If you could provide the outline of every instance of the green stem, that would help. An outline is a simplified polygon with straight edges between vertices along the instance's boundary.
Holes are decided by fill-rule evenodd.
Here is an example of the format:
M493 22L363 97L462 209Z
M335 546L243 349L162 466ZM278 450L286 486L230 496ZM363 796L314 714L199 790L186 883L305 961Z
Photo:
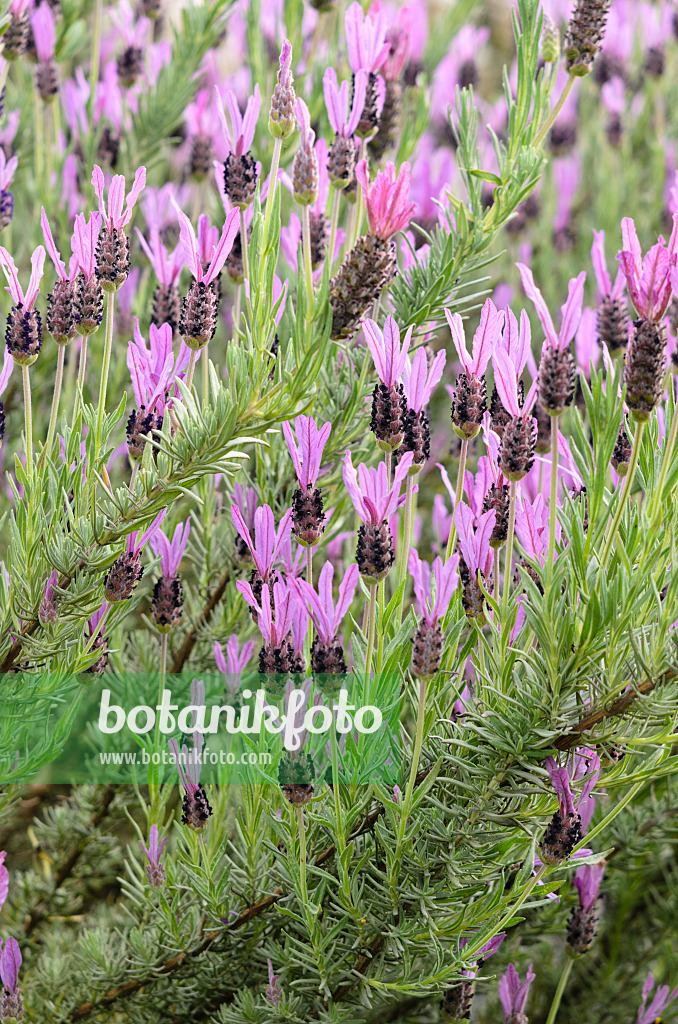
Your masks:
M470 958L480 950L485 943L505 929L519 911L524 905L536 887L542 880L548 869L548 865L542 865L531 879L525 890L519 898L516 903L512 905L494 928L491 936L487 936L483 935L483 941L476 940L465 948L465 957Z
M247 230L245 220L245 209L240 206L239 215L241 247L243 266L243 275L249 286L251 288L249 261L249 247L247 235Z
M209 362L207 353L208 349L206 345L203 353L202 374L202 380L203 402L206 407L209 403Z
M312 547L306 547L306 580L309 586L313 587L313 562ZM307 631L304 643L305 653L305 663L310 668L311 630L310 626Z
M276 138L274 144L274 149L269 178L269 190L266 205L263 236L265 241L268 234L268 230L278 183L277 181L282 147L282 138ZM250 281L250 290L252 286Z
M510 481L509 500L509 520L508 525L506 547L501 622L502 620L502 627L506 620L508 607L511 584L511 566L515 527L516 493L517 485L515 480ZM498 584L495 581L495 590ZM498 551L497 553L497 566L498 564Z
M32 475L33 467L33 448L32 425L32 402L29 371L28 365L22 365L22 374L24 401L25 423L26 461L25 467L28 476Z
M552 575L555 546L557 515L558 464L558 421L556 416L551 416L551 462L549 528L549 541L546 566L547 578L550 581Z
M65 345L59 345L57 363L56 374L47 439L46 444L40 459L40 465L44 464L45 459L50 455L55 433L63 377L65 354Z
M466 437L462 440L458 471L455 505L453 511L453 517L445 555L445 562L449 559L454 549L456 538L456 532L455 517L456 509L462 497L463 492L464 476L469 441Z
M414 496L414 485L415 479L413 475L408 475L406 479L406 498L404 516L404 528L402 544L402 549L400 553L398 577L398 587L401 586L407 575L408 560L412 529ZM400 606L399 622L402 622L402 615L404 606L405 594L405 589L403 589Z
M195 367L198 355L198 350L192 349L186 373L185 382L188 388L192 387L192 385Z
M159 765L153 764L153 758L149 770L149 794L151 798L151 824L155 821L159 791L159 778L160 770ZM159 679L158 690L158 706L161 702L166 679L168 646L169 635L165 632L161 635ZM160 724L158 715L156 719L153 746L153 755L160 752Z
M367 648L365 665L366 677L369 679L372 667L372 657L374 649L376 614L377 591L378 589L377 584L370 585L370 593L368 615L368 629Z
M674 405L670 433L664 447L662 459L662 463L659 480L654 491L652 504L654 505L654 511L651 520L651 527L655 526L657 518L661 514L662 506L662 495L668 471L673 461L672 457L678 435L678 399Z
M402 850L412 797L416 780L419 761L423 744L426 700L426 679L419 679L419 692L415 731L415 739L407 784L401 806L401 810L396 837L396 844L390 876L390 889L393 902L397 905L398 899L398 888L396 882L402 858Z
M302 805L297 805L296 809L298 830L299 848L300 884L302 896L302 900L305 910L308 903L307 874L307 858L305 828Z
M356 191L355 212L355 216L352 222L351 237L346 246L346 252L349 252L355 245L360 235L362 221L363 207L363 196L361 183L357 183ZM358 158L358 162L366 159L367 153L367 139L363 138L360 144L360 150Z
M103 364L97 415L95 439L95 457L98 459L106 405L107 388L112 348L114 320L115 292L106 292L106 316L104 350Z
M243 286L241 283L236 286L235 300L232 314L233 334L235 340L236 333L239 331L241 314L241 294Z
M634 481L639 455L644 426L644 422L639 422L636 426L630 462L615 516L606 541L601 560L601 565L606 565L615 541L620 521Z
M493 598L498 599L499 589L500 557L499 554L500 549L495 547L493 550Z
M341 191L340 189L333 189L333 193L331 215L331 221L329 243L325 258L328 274L331 278L334 259L334 250L335 250L339 216Z
M561 95L551 113L533 141L532 145L536 148L541 144L563 108L568 97L574 85L575 76L570 75Z
M547 1020L545 1024L554 1024L560 1006L561 1000L574 962L571 957L567 957L558 985L555 992Z
M92 38L90 82L90 92L88 105L89 109L88 113L90 124L92 123L92 114L94 107L100 68L100 54L103 0L95 0L94 20Z
M79 356L79 361L77 382L77 386L80 391L83 391L85 383L86 373L87 358L88 340L88 336L81 336L81 346Z
M306 313L305 317L307 332L310 336L310 326L313 320L314 294L312 271L310 227L310 209L308 205L304 205L302 209L302 239L303 259L306 289Z

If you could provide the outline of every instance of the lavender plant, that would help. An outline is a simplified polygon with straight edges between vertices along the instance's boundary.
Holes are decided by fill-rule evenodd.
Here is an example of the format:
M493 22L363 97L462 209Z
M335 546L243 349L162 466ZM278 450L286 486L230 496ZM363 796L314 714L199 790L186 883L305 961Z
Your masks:
M0 19L0 254L6 346L0 377L0 784L0 1021L267 1022L503 1021L508 1024L660 1020L678 1000L676 836L676 511L678 240L675 103L678 22L670 3L614 0L437 7L420 0L401 5L213 0L206 4L9 0ZM213 704L228 723L220 736L252 770L239 775L207 759L215 738L205 724ZM262 717L295 740L267 747L261 736L234 737L255 690ZM341 725L348 698L389 715L380 735Z

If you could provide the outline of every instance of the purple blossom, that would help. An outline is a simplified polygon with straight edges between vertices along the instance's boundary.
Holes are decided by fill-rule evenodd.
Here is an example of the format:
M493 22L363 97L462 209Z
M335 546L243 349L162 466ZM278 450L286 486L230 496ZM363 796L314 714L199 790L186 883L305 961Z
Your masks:
M346 37L349 63L354 73L363 70L367 72L377 72L387 59L389 52L389 44L386 40L386 25L384 15L380 9L365 14L361 3L355 2L348 9L345 16Z
M35 42L35 47L39 62L48 63L54 56L56 35L54 17L51 7L47 2L42 2L33 10L30 20Z
M233 500L240 513L242 519L246 527L250 532L254 530L255 520L255 515L257 507L257 494L254 488L250 487L245 490L239 482L235 482L233 488Z
M586 272L582 271L577 277L570 280L568 288L568 299L561 308L561 324L560 331L556 332L552 319L542 295L535 283L532 272L525 264L517 263L525 293L533 303L545 333L547 344L556 351L565 351L568 347L574 336L580 320L583 300L583 292Z
M227 640L225 657L220 643L214 642L214 654L216 665L223 676L229 693L234 695L238 688L240 677L245 670L252 655L254 646L253 641L249 640L240 647L238 635L234 634Z
M234 239L239 229L239 212L237 208L232 210L227 216L218 242L205 257L205 244L199 246L195 231L191 222L175 203L175 207L180 225L180 235L186 265L197 282L203 281L206 286L218 277L231 250ZM203 220L202 240L207 237L207 225ZM203 271L203 262L210 263L207 271ZM201 227L199 222L199 233Z
M12 257L4 247L0 246L0 263L8 283L7 290L10 294L16 306L21 306L24 312L31 311L39 293L39 285L44 272L45 248L41 245L34 250L31 259L32 272L25 295L19 282L17 270Z
M672 233L667 247L661 235L656 244L643 257L633 218L622 218L622 249L617 257L625 276L630 296L639 317L652 322L659 322L664 315L672 297L672 281L678 278L678 215L674 215Z
M577 869L574 880L574 884L578 891L580 904L583 909L587 911L592 909L598 898L600 886L605 868L605 861L592 865L584 865Z
M159 529L165 517L167 510L163 509L155 518L146 530L139 537L139 531L134 531L128 535L126 545L126 551L136 557L148 542L152 541Z
M58 580L58 574L56 568L49 576L39 607L39 619L44 624L55 621L57 614L55 587Z
M161 414L164 412L167 394L172 386L187 367L190 356L190 349L183 342L178 356L175 361L172 345L173 337L171 326L166 322L160 326L151 323L149 330L149 347L140 333L138 318L134 317L134 341L128 342L127 364L131 377L135 398L139 409L144 408L149 412L156 407Z
M150 884L155 887L159 887L164 883L165 877L165 871L164 867L160 862L160 857L167 840L165 836L159 844L158 839L158 829L156 824L152 824L149 833L149 843L147 848L141 839L139 843L145 856L148 861L146 868L147 877Z
M113 7L110 12L111 19L122 39L125 47L141 47L145 45L150 22L146 17L136 17L132 7L128 0L120 0L117 10Z
M298 416L295 422L295 430L298 443L298 448L295 443L290 424L286 421L281 425L295 469L300 487L302 491L315 487L320 470L322 455L331 430L331 422L326 422L319 430L312 416Z
M605 232L593 229L594 240L591 249L591 254L594 272L599 292L599 301L605 298L618 299L623 295L625 284L624 270L619 266L614 285L607 268L605 253Z
M385 464L381 462L377 468L367 468L362 462L358 468L357 475L352 463L351 454L347 449L343 465L343 479L357 513L366 525L379 525L390 518L405 501L405 496L400 497L401 484L407 475L413 459L412 453L408 452L400 459L395 471L392 486L389 485Z
M4 149L0 148L0 191L6 191L11 184L18 165L18 156L13 156L7 161Z
M8 937L4 944L4 949L0 939L0 979L5 989L12 995L16 992L18 981L18 973L22 963L22 955L17 941L12 937Z
M276 532L273 512L267 504L256 509L254 516L254 540L237 504L233 504L231 508L233 524L249 549L256 567L262 579L266 578L278 556L286 535L291 532L292 524L292 509L288 510L283 517Z
M423 346L418 348L412 361L407 356L402 372L404 390L409 408L416 413L420 413L429 402L432 394L442 378L446 360L446 354L444 350L439 351L434 358L429 371L428 362Z
M93 212L87 221L82 213L77 215L74 222L74 231L71 242L73 254L77 263L77 270L81 271L89 281L96 273L96 250L102 222L101 213ZM70 271L73 275L73 267Z
M279 1005L282 1000L283 996L282 988L280 984L278 976L274 974L273 969L272 962L269 957L267 961L268 967L268 972L269 984L265 991L264 996L265 1000L271 1005L275 1006Z
M458 574L459 554L454 554L444 563L440 556L435 559L432 566L422 560L415 549L411 548L409 553L408 568L413 580L414 591L421 610L421 615L428 626L433 627L446 613L458 583ZM432 580L435 580L435 597L433 597Z
M600 356L600 347L598 343L597 326L597 314L595 310L589 307L584 307L575 338L575 350L577 362L583 374L590 380L592 364L595 368Z
M294 622L301 619L300 610L306 614L296 591L293 587L277 581L273 585L273 604L271 608L271 589L267 583L262 586L261 601L259 605L249 582L237 581L236 586L248 604L258 616L258 625L265 642L272 647L280 647L292 630Z
M177 283L184 263L182 246L178 244L170 255L161 240L159 229L155 225L150 228L150 244L146 240L138 228L136 229L140 244L152 267L158 282L166 288L173 286Z
M354 563L349 566L339 587L338 599L335 606L333 599L332 588L334 568L330 561L326 561L320 573L317 591L303 579L295 581L296 588L302 600L307 601L310 608L310 616L320 640L326 644L332 643L335 639L341 623L351 605L359 577L358 565Z
M4 864L6 853L5 851L0 851L0 911L6 899L9 889L9 874L7 869Z
M460 501L455 510L455 519L462 555L472 577L476 578L479 571L484 577L488 576L492 569L493 555L489 542L494 527L496 516L496 511L492 509L479 516L477 526L471 509L465 502Z
M525 981L521 984L519 976L513 964L510 962L506 972L500 980L498 984L499 995L504 1012L504 1020L506 1024L524 1014L530 987L536 976L532 969L532 964L528 965Z
M496 309L492 300L488 298L483 306L479 326L474 336L472 356L466 350L465 335L462 319L458 313L452 314L446 309L445 313L457 353L467 377L482 376L485 372L488 363L500 338L504 319L504 313Z
M483 961L498 951L505 937L505 933L502 933L487 941L475 955L472 967L461 972L463 978L474 978ZM459 945L460 953L469 942L470 939L462 939Z
M367 161L362 159L356 166L355 175L364 192L368 223L372 234L384 240L405 229L408 225L416 206L415 202L408 202L410 186L410 164L406 162L402 164L397 176L394 162L388 161L384 169L378 172L374 182L370 185Z
M655 984L653 975L650 971L642 988L642 1000L636 1020L636 1024L657 1024L663 1012L678 996L678 986L671 992L668 985L659 986L656 991L651 1003L647 1007L647 1001Z
M548 529L549 513L544 501L543 495L539 494L533 503L523 499L522 507L517 510L515 526L516 535L527 556L539 564L543 566L548 547ZM557 539L559 535L557 523Z
M108 231L115 230L122 230L131 220L134 206L145 186L146 176L146 168L142 166L136 171L133 185L127 197L125 206L125 178L122 174L113 176L108 193L108 204L107 209L104 203L104 193L105 181L103 172L98 165L94 165L92 176L92 185L99 201L99 210Z
M536 397L538 386L537 379L533 382L521 406L518 391L518 380L520 371L505 348L498 348L493 354L493 364L495 372L495 385L503 406L512 417L530 418ZM526 323L527 318L523 311ZM528 338L529 336L529 323L528 325Z
M215 86L216 102L221 124L230 151L238 158L251 149L262 102L258 84L255 84L253 95L248 98L245 114L241 114L235 94L228 89L225 94L225 99L228 112L227 116L219 89Z
M569 767L559 765L552 756L547 757L544 762L558 799L559 810L562 818L578 814L581 808L590 797L598 778L600 761L594 751L584 748L583 752L575 756L572 763ZM575 797L570 783L580 780L585 775L589 776L582 787L579 796Z
M373 320L366 317L363 321L363 330L368 347L373 359L378 376L387 389L393 387L401 378L406 362L408 349L412 335L413 327L408 328L401 346L400 337L400 330L393 316L389 315L386 319L383 332Z
M160 528L150 540L151 547L156 555L160 557L161 570L164 577L175 577L188 542L190 531L190 519L185 522L177 524L171 542Z
M173 757L180 781L189 800L193 800L200 787L201 760L200 756L204 742L204 737L201 731L194 727L193 736L193 750L189 751L186 744L183 744L180 752L177 741L173 738L168 741L169 750ZM193 726L197 724L198 711L205 708L205 686L201 681L194 679L191 685L191 707L196 709L194 713Z
M323 79L324 98L330 124L335 133L347 138L353 135L359 123L364 106L368 74L366 70L361 68L355 74L354 79L352 104L349 110L349 100L350 90L349 81L343 81L339 87L336 72L333 67L327 67Z

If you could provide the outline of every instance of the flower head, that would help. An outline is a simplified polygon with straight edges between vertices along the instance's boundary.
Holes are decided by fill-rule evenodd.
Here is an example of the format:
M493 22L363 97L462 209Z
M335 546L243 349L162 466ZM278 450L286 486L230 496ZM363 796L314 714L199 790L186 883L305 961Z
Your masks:
M237 581L236 586L249 606L255 611L260 631L265 642L273 648L280 647L291 632L299 607L303 610L297 591L292 587L279 582L273 583L272 592L268 584L262 585L261 602L258 602L250 584L244 581Z
M598 898L600 886L605 868L605 862L603 861L592 865L584 865L577 869L574 880L574 884L578 891L580 904L583 909L587 911L593 908Z
M300 488L305 491L309 488L314 488L320 471L321 462L323 451L331 431L331 423L327 422L319 430L312 416L298 416L295 422L295 429L298 445L295 442L289 422L283 422L282 428L296 472Z
M422 616L428 627L433 627L446 613L458 583L458 574L459 554L453 554L444 564L440 556L435 559L432 566L420 559L416 549L410 549L408 565L409 573L413 578L414 592L421 609ZM433 596L432 584L435 580L435 596Z
M8 283L7 290L10 294L16 306L21 306L24 312L31 311L38 295L40 282L44 272L45 248L41 245L35 249L31 258L32 272L25 295L19 283L17 270L12 257L4 247L0 246L0 263Z
M18 973L22 963L21 951L17 942L13 937L8 937L4 944L4 949L0 939L0 979L4 987L10 994L14 994L17 990L18 978Z
M146 176L146 168L142 166L136 172L133 185L128 195L125 203L125 177L121 175L114 175L109 188L107 208L104 203L104 193L105 181L103 172L98 165L94 165L92 176L92 185L99 201L99 209L107 230L122 230L131 220L134 206L145 186Z
M607 268L605 253L605 232L593 230L594 239L591 249L591 254L594 272L601 299L608 297L612 299L620 298L623 293L625 281L623 268L619 267L614 285Z
M332 589L334 566L327 560L320 573L317 591L304 580L295 581L297 589L302 599L308 602L311 619L322 642L329 644L335 639L341 623L351 605L359 577L358 567L355 563L349 566L339 587L338 599L336 605L333 603Z
M575 759L571 766L560 766L551 755L545 759L545 765L558 799L559 809L562 819L578 814L583 804L589 799L597 781L600 763L599 759L595 753L587 750L579 760ZM570 782L577 781L584 775L589 775L578 796L575 797Z
M323 86L325 103L330 124L335 133L348 138L352 136L356 130L364 107L368 74L366 70L360 69L355 73L353 89L352 103L349 110L350 85L348 81L343 81L339 87L336 72L333 67L327 67L323 79Z
M400 380L404 369L413 328L409 327L404 337L401 346L400 335L400 330L393 316L389 315L386 319L383 333L374 320L367 318L363 319L363 328L366 341L374 362L377 373L383 384L389 388L393 386Z
M494 350L500 338L504 321L504 312L497 310L492 300L488 298L485 303L481 312L480 324L474 336L472 353L470 357L466 347L465 336L462 318L458 313L451 314L448 309L444 311L451 331L454 345L467 377L479 377L483 375Z
M175 577L188 542L190 531L190 519L183 523L179 523L176 527L171 541L162 530L158 529L150 540L151 547L156 555L160 557L161 570L164 577Z
M412 453L408 452L400 459L395 471L392 485L389 487L385 464L381 461L377 468L367 468L362 462L358 468L357 475L352 463L351 453L347 449L343 465L343 479L357 513L365 524L376 526L389 519L404 502L406 497L400 497L401 485L407 475L413 459Z
M427 355L424 347L420 346L416 351L412 361L407 357L402 371L404 392L407 400L408 408L417 413L421 413L429 402L433 392L441 381L446 361L446 354L444 350L439 351L434 358L429 371Z
M180 224L180 237L183 248L186 265L197 282L203 282L207 286L217 278L230 252L239 228L239 211L236 207L227 216L220 237L209 253L205 253L206 244L199 245L199 241L204 242L207 232L208 222L202 221L201 239L197 238L191 221L180 209L176 203L174 204ZM203 262L209 262L207 273L203 269Z
M39 60L44 63L51 61L54 56L56 37L54 15L50 3L42 2L33 11L31 15L31 22L37 55Z
M678 996L678 986L671 992L668 985L659 986L656 991L651 1003L647 1007L647 1001L654 986L654 976L650 971L642 988L642 1000L636 1020L636 1024L657 1024L663 1012Z
M479 516L476 528L473 514L469 506L461 500L455 508L455 521L459 537L459 545L466 565L473 578L477 577L479 571L484 576L488 576L492 568L493 554L489 542L495 524L496 512L493 508Z
M354 73L363 70L370 72L377 72L387 59L390 47L386 39L386 22L381 9L365 14L361 3L355 2L348 8L345 17L345 23L347 46L349 63Z
M4 149L0 146L0 191L6 191L11 184L18 165L18 156L13 156L7 161Z
M166 879L164 866L160 863L160 856L167 840L165 836L159 844L158 839L158 829L156 823L150 827L148 848L140 839L139 843L148 862L146 869L147 877L150 884L155 887L161 887Z
M384 240L407 228L417 203L407 201L410 188L410 166L408 162L403 163L397 175L393 161L388 161L384 169L378 172L374 182L370 186L367 161L362 159L356 166L355 175L364 191L368 222L372 234Z
M292 522L292 510L288 510L283 517L276 532L272 509L266 504L256 509L254 516L254 542L247 524L238 505L232 504L231 511L233 524L250 551L257 570L262 578L266 578L278 556L286 536L291 532Z
M182 344L179 354L175 359L172 344L173 339L171 326L167 323L160 325L151 324L149 331L149 347L140 332L138 320L135 316L134 340L128 343L127 364L130 372L135 398L139 409L144 408L148 413L155 408L162 414L165 408L166 396L173 384L187 367L191 352L186 345Z
M215 86L216 101L222 128L229 148L229 152L233 152L237 158L249 151L253 142L262 102L258 84L254 88L254 94L248 98L245 112L242 116L235 94L228 89L225 94L226 105L228 110L228 119L224 106L220 90Z
M516 263L525 292L534 304L536 311L545 333L547 344L555 351L565 351L574 337L581 317L583 298L583 291L586 274L583 270L577 277L570 280L568 288L568 297L561 309L561 326L559 332L556 332L551 316L541 293L535 284L532 272L525 264Z
M510 962L506 972L500 980L498 986L499 996L503 1007L505 1024L509 1024L513 1020L518 1019L518 1015L524 1014L530 987L536 976L532 969L532 964L528 965L525 980L521 985L519 976L513 964Z
M279 979L274 973L271 959L267 959L268 969L269 984L264 993L264 998L270 1005L275 1006L279 1005L283 997L282 988L280 984Z
M672 276L676 279L678 256L678 215L673 216L673 230L667 247L661 235L658 241L643 257L633 218L623 218L622 223L622 249L617 257L625 276L630 296L639 317L654 323L659 322L664 315L671 299L672 291Z

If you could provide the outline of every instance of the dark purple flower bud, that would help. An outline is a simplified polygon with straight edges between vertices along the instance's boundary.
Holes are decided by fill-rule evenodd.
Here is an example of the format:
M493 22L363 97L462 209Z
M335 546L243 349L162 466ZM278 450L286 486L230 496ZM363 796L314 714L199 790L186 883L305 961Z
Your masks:
M237 155L233 152L229 153L224 163L224 183L225 193L231 203L235 207L245 207L251 204L256 193L257 177L257 165L250 151Z
M150 885L155 888L159 888L163 887L166 881L166 873L164 865L160 863L160 858L164 846L167 841L165 837L159 844L158 839L158 830L157 825L153 824L150 829L149 836L149 844L147 848L141 839L139 843L148 862L146 869L147 878Z
M623 425L620 428L611 459L611 465L619 476L625 476L628 470L631 458L632 450L632 446L627 433Z
M52 101L58 92L58 81L56 63L52 60L47 61L40 61L37 66L35 74L35 78L36 88L43 102L48 103Z
M440 1004L441 1014L444 1019L452 1024L458 1024L469 1019L470 1015L474 992L473 978L464 978L457 984L447 989Z
M103 319L103 291L100 283L95 275L88 277L81 272L76 277L74 288L74 316L77 333L84 337L96 332Z
M303 752L286 751L280 763L278 771L278 779L281 790L286 800L294 806L304 805L312 799L314 791L313 782L316 776L315 768L310 755Z
M134 85L137 79L143 70L143 52L140 46L133 45L129 45L122 51L117 60L117 72L119 81L124 87L129 88Z
M10 13L10 20L3 37L3 57L9 61L18 60L26 51L28 42L30 27L28 10L26 9L18 13Z
M14 209L14 196L12 192L6 189L0 189L0 231L4 230L12 221Z
M331 337L336 340L349 337L356 331L363 316L371 307L386 285L396 276L397 268L395 243L391 238L383 239L375 235L366 235L359 239L330 283L330 302L333 314Z
M65 345L77 334L75 319L75 283L67 279L59 279L47 297L47 306L46 327L58 345Z
M556 348L548 345L543 349L539 370L539 402L545 412L550 416L558 416L572 403L575 389L576 370L574 360L569 350Z
M130 257L129 242L123 229L105 226L99 237L96 254L96 275L104 291L109 292L114 292L123 284L129 275L130 265Z
M281 51L276 85L271 102L268 125L271 135L276 138L286 139L295 129L295 106L296 98L291 71L292 49L290 42L286 39Z
M666 330L664 324L652 322L639 318L634 323L634 330L629 342L624 367L624 380L626 384L626 400L632 418L637 422L644 422L648 420L653 410L661 400L666 359Z

